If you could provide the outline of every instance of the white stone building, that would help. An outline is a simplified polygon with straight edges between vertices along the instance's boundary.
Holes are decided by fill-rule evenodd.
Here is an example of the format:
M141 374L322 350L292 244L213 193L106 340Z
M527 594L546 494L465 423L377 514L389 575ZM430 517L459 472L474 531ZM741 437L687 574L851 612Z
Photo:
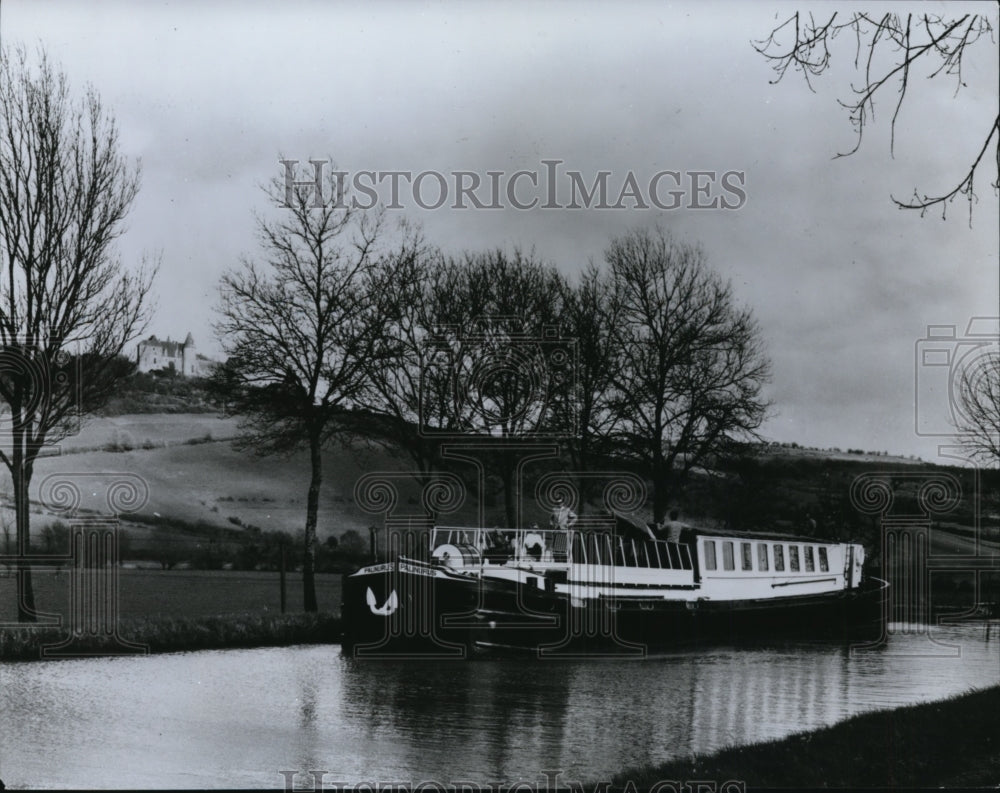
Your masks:
M139 372L173 368L178 374L188 377L207 376L213 364L211 360L197 353L193 337L190 331L183 342L159 339L154 335L138 343L136 361Z

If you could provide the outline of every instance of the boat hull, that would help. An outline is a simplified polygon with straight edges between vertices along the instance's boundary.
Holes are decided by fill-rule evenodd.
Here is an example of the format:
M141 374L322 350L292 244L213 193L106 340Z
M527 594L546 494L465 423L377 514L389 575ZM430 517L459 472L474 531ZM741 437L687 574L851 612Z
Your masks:
M424 563L402 560L366 569L344 578L343 597L344 652L355 657L418 657L463 658L490 652L530 652L543 657L604 656L636 656L702 642L743 643L786 637L860 642L880 636L884 623L886 583L870 578L859 588L831 593L748 600L714 601L690 596L671 598L643 596L577 597L553 577L528 575L514 581L452 571Z

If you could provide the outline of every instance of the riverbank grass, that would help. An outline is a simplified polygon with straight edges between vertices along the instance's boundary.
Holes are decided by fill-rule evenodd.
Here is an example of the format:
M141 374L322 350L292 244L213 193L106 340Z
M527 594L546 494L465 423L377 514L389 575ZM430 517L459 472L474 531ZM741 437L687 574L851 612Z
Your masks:
M17 627L0 629L0 661L36 660L51 657L71 657L75 655L117 655L146 650L150 653L340 642L341 620L329 613L243 613L200 617L156 616L121 619L117 624L117 634L81 632L75 636L71 644L56 648L70 637L66 628L46 627L29 628Z
M997 787L1000 783L1000 686L961 695L946 700L890 710L862 714L826 728L773 741L726 749L709 756L696 756L659 766L634 769L614 778L613 789L648 789L662 780L715 780L720 786L727 780L743 782L747 790L758 788L852 788Z

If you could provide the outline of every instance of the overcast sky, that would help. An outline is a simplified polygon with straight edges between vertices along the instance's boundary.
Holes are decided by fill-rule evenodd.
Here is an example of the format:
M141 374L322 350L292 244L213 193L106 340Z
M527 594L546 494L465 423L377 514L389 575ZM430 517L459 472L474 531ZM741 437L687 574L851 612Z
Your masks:
M320 3L63 3L5 0L0 11L2 43L42 44L80 90L90 82L119 121L124 153L142 160L143 185L119 250L129 263L147 253L162 255L157 312L150 331L177 339L192 331L200 350L218 355L211 324L218 278L242 254L254 254L253 211L266 207L260 184L284 173L278 159L332 158L343 171L473 172L487 182L489 171L538 173L537 190L522 176L514 198L546 200L546 160L557 160L558 208L518 210L501 194L503 209L455 209L453 183L445 207L422 210L404 182L395 216L421 221L429 239L447 251L521 245L570 274L602 254L610 238L634 226L660 224L683 238L703 245L713 267L733 282L738 299L753 306L773 361L775 415L763 429L769 439L935 457L941 439L916 433L915 409L926 432L946 429L947 388L933 385L949 370L917 365L918 346L929 325L958 325L954 349L971 350L963 340L970 317L998 315L998 201L989 183L998 177L989 155L981 171L971 229L965 204L954 204L947 218L896 210L889 197L948 190L963 176L997 113L998 45L985 39L971 52L957 97L953 79L916 80L898 121L894 158L889 155L889 103L882 104L858 154L835 160L832 155L852 148L855 135L837 98L849 98L854 41L845 36L836 42L834 68L810 93L797 73L772 86L773 72L750 45L796 9L783 3L334 4ZM744 199L706 176L710 191L699 198L685 180L679 209L637 208L629 198L624 209L568 208L568 171L578 171L588 185L606 170L612 204L631 172L643 192L658 171L742 172ZM896 3L894 13L935 11L938 5ZM714 199L740 204L738 209L690 209ZM853 6L807 4L816 17ZM438 184L425 178L422 202L434 204ZM998 16L995 3L965 4L972 11ZM674 183L660 180L660 202L668 206ZM964 7L948 2L943 12L957 16Z

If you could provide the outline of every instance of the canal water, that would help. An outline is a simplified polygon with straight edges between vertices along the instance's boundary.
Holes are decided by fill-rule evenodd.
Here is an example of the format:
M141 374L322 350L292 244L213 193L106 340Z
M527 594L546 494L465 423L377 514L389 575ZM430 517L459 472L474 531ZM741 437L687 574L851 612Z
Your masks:
M336 645L185 653L142 657L0 664L0 776L9 787L139 788L266 787L313 783L306 770L325 770L324 784L396 782L545 783L545 773L561 772L560 781L600 781L627 768L829 725L858 713L936 699L1000 682L1000 639L996 623L988 634L982 621L949 627L894 626L887 642L867 648L805 643L705 648L633 661L567 661L481 660L473 662L359 661L342 657Z

